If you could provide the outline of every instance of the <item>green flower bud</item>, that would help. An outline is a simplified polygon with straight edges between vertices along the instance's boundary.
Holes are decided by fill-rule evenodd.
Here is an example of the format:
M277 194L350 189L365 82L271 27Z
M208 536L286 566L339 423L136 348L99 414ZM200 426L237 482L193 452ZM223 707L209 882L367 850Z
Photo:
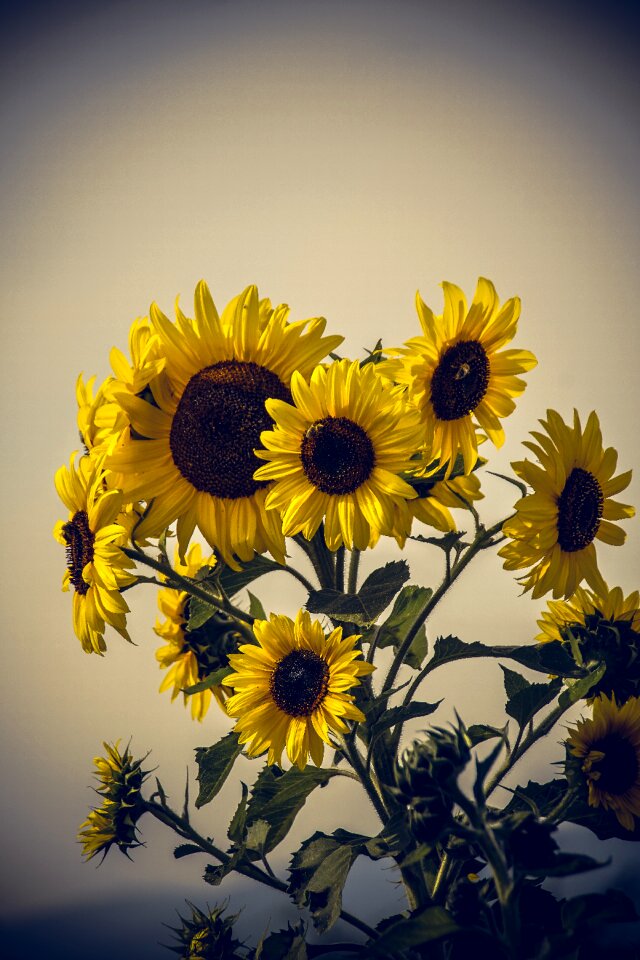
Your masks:
M186 901L191 910L191 917L185 918L180 915L181 927L176 928L168 927L176 936L178 946L169 946L168 949L178 954L181 960L241 960L241 955L235 951L241 946L240 941L233 938L232 929L238 915L222 917L222 913L226 909L227 903L212 909L208 908L206 914L190 902Z

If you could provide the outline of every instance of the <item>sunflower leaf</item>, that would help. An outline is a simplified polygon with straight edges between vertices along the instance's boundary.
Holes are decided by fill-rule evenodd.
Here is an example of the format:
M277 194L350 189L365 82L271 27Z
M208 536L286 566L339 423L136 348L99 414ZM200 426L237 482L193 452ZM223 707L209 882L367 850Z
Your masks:
M205 601L198 597L191 596L189 599L189 618L186 625L187 632L191 632L198 629L208 622L220 609L218 607Z
M402 951L447 937L458 932L462 929L445 909L439 906L429 906L420 912L408 918L404 918L386 928L379 938L367 944L372 956L392 956Z
M300 907L308 906L315 927L319 933L325 933L339 918L342 907L342 891L352 865L357 857L365 851L365 845L371 838L337 829L331 837L319 831L305 841L292 858L290 865L290 881L288 892L294 902Z
M199 808L208 803L213 799L222 787L230 772L236 759L242 751L243 747L238 741L237 734L232 731L209 748L196 748L196 761L199 767L197 778L200 785L199 793L194 804Z
M270 572L282 570L282 566L276 562L257 553L252 560L245 563L241 569L236 571L221 562L217 577L218 581L225 592L230 597L236 594L260 577Z
M356 594L345 594L332 588L325 588L311 593L307 601L308 612L324 614L338 620L364 626L374 623L400 590L409 577L409 569L406 561L392 561L369 575Z
M559 705L564 708L569 706L586 696L593 686L601 680L606 670L606 663L601 663L597 668L581 678L576 680L566 687L559 697Z
M535 715L542 708L554 700L562 687L562 682L559 678L555 678L546 684L538 683L531 683L517 673L502 666L505 676L505 687L508 699L506 706L506 714L516 720L520 727L524 727Z
M335 770L307 766L303 771L295 767L283 773L268 765L261 772L255 782L247 808L246 829L259 820L267 821L270 828L264 844L264 853L269 853L282 841L289 831L297 815L314 789L325 784L339 772Z
M174 850L174 858L179 859L197 853L202 853L201 848L194 844L186 843L177 846Z
M370 746L377 737L385 731L393 727L398 723L403 723L407 720L429 716L436 711L442 701L442 699L434 703L415 701L405 704L389 708L384 713L370 728Z
M241 785L242 795L235 812L229 825L227 836L233 842L237 844L241 843L244 832L246 820L248 792L248 788L246 784L241 781Z
M267 619L263 604L258 597L254 595L251 591L247 591L249 599L249 612L254 618L263 620Z
M255 951L255 960L307 960L308 955L304 938L304 926L301 920L299 925L291 927L290 923L285 931L285 929L271 933L266 938L262 938Z
M194 685L183 688L182 692L188 695L199 693L221 684L227 676L234 672L232 668L227 665L218 669L210 674L201 681Z
M432 596L433 591L427 588L414 585L410 585L402 588L395 600L393 608L389 616L379 629L376 644L379 649L391 646L397 651L413 622ZM420 669L427 652L427 639L425 627L423 625L415 638L404 662L414 669Z

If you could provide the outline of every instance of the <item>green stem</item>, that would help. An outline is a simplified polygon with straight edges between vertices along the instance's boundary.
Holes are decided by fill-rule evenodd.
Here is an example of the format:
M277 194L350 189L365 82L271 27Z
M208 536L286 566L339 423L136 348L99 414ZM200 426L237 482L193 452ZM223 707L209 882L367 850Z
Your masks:
M314 592L315 588L307 578L299 571L295 568L286 564L281 568L288 573L304 586L308 593Z
M151 801L145 801L146 810L161 822L170 827L180 836L184 839L190 840L204 852L214 857L223 864L227 864L231 858L211 842L203 837L186 821L168 806ZM249 878L260 882L274 889L287 893L289 889L286 884L254 864L239 864L234 867L235 871ZM357 917L343 909L340 914L341 919L353 926L369 937L374 939L379 936L371 927Z
M252 627L255 618L226 600L221 600L210 592L203 589L180 575L172 568L150 557L141 550L121 547L126 556L154 569L166 577L170 585L176 585L182 590L210 605L216 607L236 619Z
M376 787L369 771L368 771L355 743L349 741L345 738L342 739L342 749L347 759L356 773L376 811L383 825L387 824L388 814L381 796Z
M344 592L345 552L345 546L340 546L336 554L335 579L335 589L341 592Z
M477 554L491 544L492 537L501 530L504 520L481 532L460 558L453 565L449 576L445 578L440 586L427 601L415 619L398 650L395 656L383 685L382 692L384 692L392 687L407 654L418 632L430 614L454 582Z
M347 592L354 595L357 591L357 585L360 556L360 552L358 549L354 549L351 553L348 576Z

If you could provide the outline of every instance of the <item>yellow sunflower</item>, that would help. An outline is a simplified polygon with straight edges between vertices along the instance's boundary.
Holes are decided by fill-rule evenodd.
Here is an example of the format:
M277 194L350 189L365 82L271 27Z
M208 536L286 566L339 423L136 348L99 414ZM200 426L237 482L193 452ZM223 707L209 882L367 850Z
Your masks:
M102 654L106 648L104 637L105 625L110 623L125 639L130 640L126 627L126 614L129 609L120 592L121 587L133 583L136 578L128 570L135 565L118 547L127 543L128 531L119 520L123 495L117 490L106 488L105 472L100 462L83 456L75 467L75 452L71 457L69 468L61 467L55 475L55 487L62 501L70 512L68 521L59 521L54 528L54 536L66 549L68 568L63 577L62 589L67 592L73 584L73 623L75 632L85 652Z
M153 404L133 395L128 389L113 390L135 432L111 458L109 467L128 476L127 493L132 498L154 503L140 530L141 536L156 536L176 519L178 543L182 557L197 525L211 546L232 566L237 566L234 555L244 562L252 559L254 551L270 551L279 561L284 562L284 540L277 515L264 509L267 484L252 477L258 463L254 454L262 431L272 424L264 406L266 398L290 399L289 386L294 369L307 377L318 361L342 342L341 336L322 337L326 321L320 318L288 323L289 309L284 304L273 309L268 301L259 302L255 285L236 297L219 317L206 284L199 283L195 297L195 320L189 320L178 310L175 325L153 304L150 317L166 364L163 373L150 382Z
M163 623L157 621L154 632L168 642L156 651L156 658L162 668L169 668L160 686L160 693L172 687L172 701L187 687L195 685L214 672L229 665L228 654L238 649L238 641L243 638L234 625L234 621L223 613L217 613L201 627L191 631L186 630L189 617L190 595L184 591L167 588L159 592L158 599L159 608L167 619ZM193 719L201 721L207 712L213 696L224 711L224 699L232 692L224 683L191 695L183 694L185 706L189 702ZM184 564L180 562L177 550L174 565L176 571L182 576L193 578L203 566L214 566L216 561L214 556L204 560L200 544L192 544L187 553Z
M101 456L113 449L122 431L127 425L127 419L119 405L109 398L109 389L111 378L104 381L94 395L95 376L84 382L82 373L76 381L76 396L78 407L77 422L81 440L90 456Z
M449 509L466 509L465 502L471 503L485 496L480 489L480 480L474 472L468 475L430 483L428 477L421 478L416 488L417 495L416 499L406 501L397 508L396 520L393 534L402 549L405 545L407 537L411 531L413 518L444 533L457 530L456 523ZM405 516L408 510L410 517Z
M354 697L345 691L360 683L358 678L372 672L375 667L361 659L361 651L355 646L358 636L342 637L342 627L337 627L326 637L319 622L312 619L307 611L300 611L294 621L283 615L272 614L269 621L256 620L253 627L258 644L244 644L239 653L230 655L229 660L235 672L224 680L237 692L225 704L229 716L238 718L235 728L241 743L249 743L248 754L251 758L268 751L268 764L280 764L283 749L293 764L304 770L309 756L318 767L322 764L325 743L332 745L330 730L343 735L348 729L345 719L364 721L364 715L353 703Z
M128 361L122 351L115 347L110 351L110 361L115 377L114 386L123 385L134 395L140 394L157 375L164 369L166 361L160 350L160 341L153 333L147 317L136 319L131 326L129 334L129 349L131 361Z
M294 406L279 399L266 401L267 410L276 422L276 429L260 434L264 450L257 450L255 455L269 462L256 470L255 477L262 481L275 481L266 496L266 506L281 513L283 534L290 536L301 533L310 540L325 519L325 539L329 549L336 550L342 543L350 548L365 549L375 543L380 534L392 534L396 521L395 506L407 499L414 499L417 493L398 474L412 470L411 458L421 443L418 412L407 404L400 389L391 387L376 373L373 363L361 368L357 361L340 360L327 367L315 367L309 385L297 372L292 376L291 389Z
M585 625L585 619L595 614L611 624L626 624L635 632L640 634L640 593L635 591L625 598L620 587L608 588L601 595L580 587L568 601L548 601L547 608L537 622L542 631L535 639L540 642L562 641L565 628Z
M581 768L588 785L588 801L590 806L599 807L612 811L625 829L633 831L635 827L634 818L640 817L640 698L630 697L622 706L618 706L614 697L610 699L601 694L593 703L593 715L591 719L578 721L575 729L570 730L567 742L572 755L583 760Z
M613 495L627 488L631 478L631 471L613 477L617 462L617 452L612 448L603 448L599 422L595 412L590 413L584 432L575 410L573 428L566 425L558 413L549 409L546 421L540 421L547 433L531 432L537 443L525 440L525 445L537 455L539 466L527 460L512 463L513 470L535 491L515 503L517 514L503 525L503 532L512 540L498 551L504 559L504 568L511 570L532 567L529 573L521 578L526 590L532 590L532 597L537 598L552 590L554 598L570 598L583 579L600 595L605 595L607 588L598 568L594 539L615 545L624 543L626 535L613 521L634 516L635 508L612 499Z
M513 399L523 393L526 383L517 375L533 368L538 361L528 350L502 349L515 336L520 310L520 299L511 297L501 308L493 283L480 277L472 303L468 308L464 292L454 284L443 282L444 308L442 316L435 316L417 292L415 303L424 335L408 340L404 347L391 352L399 355L379 365L379 371L406 387L422 418L425 445L431 458L447 465L450 473L459 454L463 456L465 473L470 473L477 460L477 424L498 448L505 440L500 420L512 413L515 407Z

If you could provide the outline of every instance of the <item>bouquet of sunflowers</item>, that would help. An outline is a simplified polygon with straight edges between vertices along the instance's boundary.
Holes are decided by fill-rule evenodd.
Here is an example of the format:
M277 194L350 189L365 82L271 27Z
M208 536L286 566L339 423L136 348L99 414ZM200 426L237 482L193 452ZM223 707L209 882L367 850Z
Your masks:
M140 820L152 815L178 836L175 857L206 855L205 882L218 886L233 871L287 895L304 913L299 922L241 943L226 905L191 907L174 932L174 949L182 958L300 959L336 952L365 957L465 959L473 952L500 958L585 958L606 925L637 919L631 900L618 890L561 899L544 887L545 880L594 870L602 865L589 856L561 851L553 835L562 821L580 824L598 837L640 840L640 596L607 586L600 569L595 541L621 546L626 536L619 524L635 511L615 498L629 485L631 472L617 473L617 451L604 446L596 413L567 423L552 409L525 445L533 457L512 463L517 499L498 523L486 527L478 512L486 448L504 442L503 424L537 359L527 350L510 348L521 310L517 297L500 304L492 283L481 277L470 305L459 287L446 282L441 316L416 297L420 331L403 345L384 347L380 341L360 361L340 357L341 335L326 335L324 318L290 322L288 306L273 306L251 285L218 313L205 282L196 288L193 319L176 306L174 323L155 305L130 328L129 359L115 347L110 356L113 373L101 386L77 380L78 422L84 450L56 473L55 484L69 516L54 528L68 560L62 589L73 587L73 628L85 652L104 655L107 625L127 639L128 593L140 583L158 586L161 688L182 699L199 722L213 705L230 719L223 738L196 753L199 809L214 802L240 754L255 759L255 781L245 786L224 836L203 835L191 824L188 801L176 812L157 778L151 788L145 762L115 742L95 761L99 801L79 830L87 859L116 847L126 854L140 844ZM428 645L426 625L433 610L477 556L498 546L500 557L534 599L551 595L535 644L492 645L447 635ZM467 658L500 660L504 676L506 724L433 723L439 703L421 699L421 686L441 666ZM312 793L342 776L356 781L379 819L378 833L313 832L292 855L287 875L278 878L269 861ZM342 890L356 858L392 861L406 893L406 909L371 926L342 907ZM580 700L584 715L569 730L552 779L498 790L519 761ZM358 559L386 536L402 550L409 539L441 553L441 583L415 585L405 559L391 561L362 578ZM277 570L296 579L308 597L293 620L249 590L260 577ZM340 919L352 928L353 938L328 946L307 937L327 931ZM406 722L425 721L417 740L402 738ZM453 511L463 511L465 531L458 529Z

